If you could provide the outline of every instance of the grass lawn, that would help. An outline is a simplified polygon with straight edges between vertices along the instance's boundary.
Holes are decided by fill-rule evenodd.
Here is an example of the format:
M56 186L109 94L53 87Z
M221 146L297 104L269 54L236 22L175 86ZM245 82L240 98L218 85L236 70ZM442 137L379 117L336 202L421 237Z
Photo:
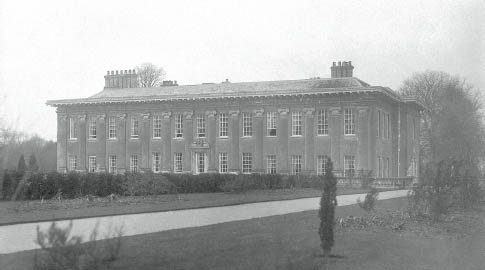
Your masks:
M96 198L92 201L89 201L84 198L69 200L48 200L43 202L39 201L6 201L0 202L0 225L37 221L55 220L82 217L101 216L175 210L240 204L245 203L279 200L285 200L310 197L316 197L321 196L321 191L309 188L307 189L275 190L262 190L250 191L243 193L202 193L171 195L119 197L114 200L106 198ZM339 195L358 193L366 193L369 189L340 189Z
M336 235L336 245L331 253L344 257L330 259L324 266L319 244L317 211L310 211L278 216L227 223L197 228L184 229L123 238L121 258L113 264L113 269L353 269L385 270L393 269L482 269L485 264L485 234L475 229L485 229L485 208L483 204L481 210L466 215L453 214L450 219L436 225L423 222L406 224L404 230L394 232L391 228L373 226L360 229L338 229ZM0 255L0 269L30 269L34 251L29 251L6 255ZM406 205L406 198L378 201L376 209L379 214L401 209ZM367 215L357 205L337 207L337 216L342 217Z

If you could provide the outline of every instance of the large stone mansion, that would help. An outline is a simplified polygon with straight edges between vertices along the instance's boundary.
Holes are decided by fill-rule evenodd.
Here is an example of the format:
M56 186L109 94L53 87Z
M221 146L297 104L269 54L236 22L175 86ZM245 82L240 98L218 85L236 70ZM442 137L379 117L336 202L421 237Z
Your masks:
M167 80L161 87L147 88L137 88L137 75L134 70L112 71L105 76L105 86L102 91L88 98L48 101L47 104L57 108L57 168L59 172L77 171L122 173L144 171L182 173L241 173L322 174L328 158L332 159L335 169L346 175L365 172L377 177L417 176L420 112L424 107L413 98L404 97L387 87L372 86L353 76L352 62L334 62L331 68L331 78L233 83L227 81L216 84L181 85Z

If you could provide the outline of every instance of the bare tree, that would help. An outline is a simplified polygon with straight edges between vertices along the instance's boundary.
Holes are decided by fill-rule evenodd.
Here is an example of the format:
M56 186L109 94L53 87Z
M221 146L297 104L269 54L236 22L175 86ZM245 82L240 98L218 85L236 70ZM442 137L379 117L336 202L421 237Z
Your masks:
M137 72L138 76L138 86L141 87L156 87L160 85L166 74L166 73L162 67L159 67L151 63L144 63L139 66L136 67Z

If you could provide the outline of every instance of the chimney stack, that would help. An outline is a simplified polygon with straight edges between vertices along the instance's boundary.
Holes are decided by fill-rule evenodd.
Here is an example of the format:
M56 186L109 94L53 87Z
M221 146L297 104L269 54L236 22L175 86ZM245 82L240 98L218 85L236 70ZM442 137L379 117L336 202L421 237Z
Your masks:
M108 70L107 75L104 76L105 80L105 88L136 88L137 86L137 75L135 70L129 70L123 70L109 71Z
M349 77L353 77L353 71L354 67L352 65L351 61L346 62L346 61L340 62L342 61L339 61L337 66L336 62L333 62L331 68L331 78L338 78Z

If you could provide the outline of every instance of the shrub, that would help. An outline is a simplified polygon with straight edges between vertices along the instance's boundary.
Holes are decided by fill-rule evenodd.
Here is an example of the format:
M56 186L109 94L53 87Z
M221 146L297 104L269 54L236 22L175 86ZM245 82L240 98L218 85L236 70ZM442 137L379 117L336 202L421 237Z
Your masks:
M164 175L155 174L151 173L139 174L127 174L122 185L125 194L130 196L145 195L156 195L161 194L176 193L177 189L175 185L169 181L167 179Z
M319 213L320 221L319 234L324 255L324 257L330 256L330 251L334 244L334 237L335 215L335 208L337 204L336 196L337 188L337 180L332 171L334 166L329 158L323 181L323 193L320 202L320 206Z
M379 192L376 188L372 188L366 195L364 201L362 202L359 197L357 200L357 204L363 209L368 212L373 211L375 207L375 205L377 201Z

